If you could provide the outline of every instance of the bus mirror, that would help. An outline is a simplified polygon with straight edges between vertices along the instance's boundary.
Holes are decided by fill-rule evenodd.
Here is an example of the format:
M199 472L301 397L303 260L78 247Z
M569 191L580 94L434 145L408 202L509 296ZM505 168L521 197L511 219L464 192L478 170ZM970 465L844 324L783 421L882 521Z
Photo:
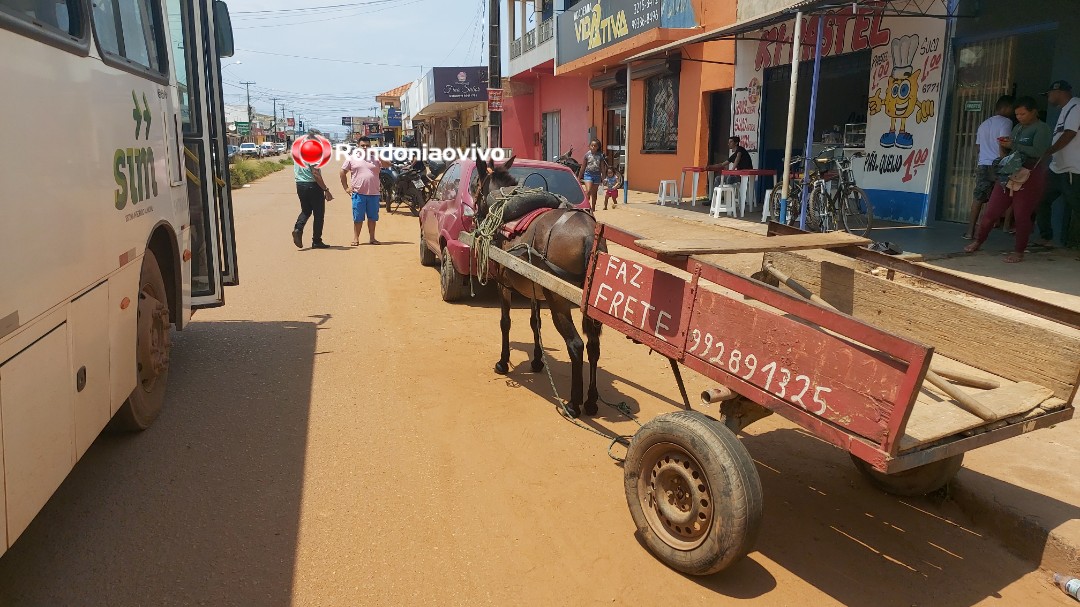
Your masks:
M234 41L230 15L227 4L220 0L213 1L213 9L215 22L216 44L219 57L232 57L234 54Z

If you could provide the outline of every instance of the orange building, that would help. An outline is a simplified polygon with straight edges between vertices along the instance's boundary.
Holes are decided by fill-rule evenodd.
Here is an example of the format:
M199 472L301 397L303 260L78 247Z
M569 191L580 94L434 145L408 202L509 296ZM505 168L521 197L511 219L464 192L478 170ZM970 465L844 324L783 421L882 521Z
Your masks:
M523 156L553 156L573 144L575 159L581 160L590 138L600 138L611 164L626 168L626 176L633 189L656 192L661 179L679 179L683 166L704 166L727 158L726 138L730 136L735 53L732 41L716 41L686 46L656 60L627 64L625 59L642 52L736 21L736 3L705 0L614 0L542 1L508 0L511 81L523 84L507 102L503 144ZM708 191L703 179L699 186L699 197Z

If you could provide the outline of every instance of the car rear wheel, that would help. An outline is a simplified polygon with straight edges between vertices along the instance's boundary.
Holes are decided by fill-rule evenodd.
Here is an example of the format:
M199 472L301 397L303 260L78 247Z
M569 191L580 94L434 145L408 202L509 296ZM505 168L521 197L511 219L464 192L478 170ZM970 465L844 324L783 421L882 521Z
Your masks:
M444 302L456 302L464 297L466 288L465 279L455 268L448 249L445 245L442 249L442 256L440 270L440 279L441 295Z

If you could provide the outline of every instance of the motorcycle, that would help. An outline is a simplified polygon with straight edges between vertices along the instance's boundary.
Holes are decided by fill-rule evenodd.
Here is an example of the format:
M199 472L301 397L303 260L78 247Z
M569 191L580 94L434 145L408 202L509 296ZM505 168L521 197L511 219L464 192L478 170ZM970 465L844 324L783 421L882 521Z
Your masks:
M424 201L426 202L434 198L440 176L446 169L448 165L446 162L432 161L427 161L424 165L423 171L421 173L421 179L424 183L422 190Z
M423 193L425 186L420 173L415 167L408 165L391 165L380 170L380 194L387 212L392 212L403 203L407 204L413 216L419 216L419 211L425 201Z
M553 162L563 165L572 170L575 175L578 175L581 168L581 164L573 158L573 146L571 146L568 151L563 154L553 158Z

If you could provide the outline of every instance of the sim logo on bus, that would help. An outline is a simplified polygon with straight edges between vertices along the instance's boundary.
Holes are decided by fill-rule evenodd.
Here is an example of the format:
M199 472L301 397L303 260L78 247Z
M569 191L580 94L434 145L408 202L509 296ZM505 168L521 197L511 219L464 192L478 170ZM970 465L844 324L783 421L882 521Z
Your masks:
M328 139L318 135L308 135L297 140L292 144L291 153L295 164L302 167L307 167L313 165L319 168L323 167L329 162L332 151L332 147Z

